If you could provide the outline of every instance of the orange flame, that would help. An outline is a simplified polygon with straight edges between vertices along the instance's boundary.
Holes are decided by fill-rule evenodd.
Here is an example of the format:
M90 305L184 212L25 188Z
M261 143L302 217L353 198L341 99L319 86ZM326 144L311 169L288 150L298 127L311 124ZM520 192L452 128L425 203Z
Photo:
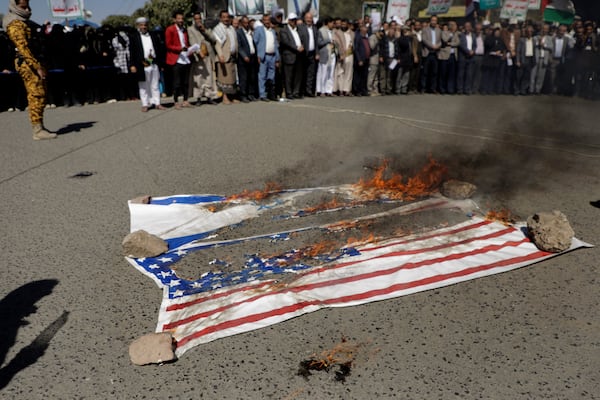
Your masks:
M355 190L360 197L366 200L375 200L383 198L395 200L411 200L429 195L435 191L442 182L447 171L447 168L430 157L429 163L413 176L405 180L401 174L394 173L388 178L385 177L389 166L389 160L383 160L382 164L377 168L373 177L368 180L361 179L358 183L354 185Z
M355 228L359 225L359 221L341 221L327 226L328 231L337 232L353 229Z
M361 244L365 244L372 243L376 242L376 238L374 234L372 233L371 233L366 236L362 238L356 238L352 237L348 238L346 246L351 246Z
M326 202L324 202L313 207L310 207L303 210L302 211L306 213L313 213L325 210L330 210L342 207L348 206L349 204L339 201L336 197L331 200Z
M251 191L245 190L241 193L233 195L227 198L227 201L239 200L242 199L253 200L258 201L263 200L273 195L278 193L282 190L282 186L274 182L267 182L263 190L259 190Z
M323 241L312 245L308 247L301 252L303 256L310 257L315 257L321 254L325 254L331 252L339 246L333 241Z
M486 214L485 219L493 221L497 221L505 225L510 225L516 221L515 217L513 213L508 209L504 208L499 211L491 210Z

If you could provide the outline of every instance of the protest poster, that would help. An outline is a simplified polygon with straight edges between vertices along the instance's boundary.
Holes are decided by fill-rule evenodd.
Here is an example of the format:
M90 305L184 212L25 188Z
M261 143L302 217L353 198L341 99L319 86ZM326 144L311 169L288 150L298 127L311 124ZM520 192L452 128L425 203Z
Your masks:
M527 14L529 4L529 0L506 0L502 8L500 16L501 19L504 19L520 21L525 21Z
M502 6L501 1L502 0L480 0L479 5L480 3L480 10L487 10L499 8Z
M410 18L410 14L411 4L411 0L389 0L387 8L387 14L388 19L390 19L395 16L395 17L403 22Z
M427 14L430 15L434 15L443 14L447 13L452 5L452 0L429 0L429 5L427 10Z
M288 0L288 4L287 7L290 12L294 12L301 18L305 13L310 12L312 13L314 21L317 21L319 16L319 0Z
M371 20L371 28L373 32L379 30L382 24L385 19L385 13L384 15L385 7L385 3L381 2L364 2L362 8L362 16L364 17L368 16Z
M529 0L529 4L528 8L531 10L536 10L540 9L541 5L541 0Z
M70 18L83 17L84 7L83 0L49 0L49 4L52 17L57 18Z

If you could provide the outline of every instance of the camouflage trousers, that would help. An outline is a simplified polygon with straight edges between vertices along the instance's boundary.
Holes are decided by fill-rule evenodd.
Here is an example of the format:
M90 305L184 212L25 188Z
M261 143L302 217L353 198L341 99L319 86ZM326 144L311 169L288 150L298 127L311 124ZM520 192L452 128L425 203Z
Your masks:
M25 63L20 65L17 63L16 68L24 83L26 89L27 95L29 114L30 120L32 125L43 125L43 115L46 104L46 83L33 68Z

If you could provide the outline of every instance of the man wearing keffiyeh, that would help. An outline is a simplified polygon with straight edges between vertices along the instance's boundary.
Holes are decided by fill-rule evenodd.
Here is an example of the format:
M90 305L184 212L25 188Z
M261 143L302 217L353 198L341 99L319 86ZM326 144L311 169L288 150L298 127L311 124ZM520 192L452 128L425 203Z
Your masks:
M34 140L43 140L56 138L57 134L48 132L44 127L43 122L43 115L46 102L46 70L39 60L38 56L34 50L32 30L30 19L31 15L31 10L29 6L29 0L9 0L9 10L3 21L3 25L6 30L9 37L16 47L16 58L15 62L16 68L24 83L27 93L30 120L32 125Z

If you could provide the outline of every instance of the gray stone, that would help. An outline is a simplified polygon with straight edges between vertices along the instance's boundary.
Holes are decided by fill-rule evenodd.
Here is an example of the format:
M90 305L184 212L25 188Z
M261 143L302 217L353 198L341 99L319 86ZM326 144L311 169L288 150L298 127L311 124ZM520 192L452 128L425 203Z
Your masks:
M450 180L443 183L442 187L441 192L446 197L457 200L462 200L470 198L475 192L477 188L476 186L470 183L456 180Z
M171 333L165 332L163 333L155 333L147 334L137 339L130 344L129 351L129 355L132 363L137 365L158 364L176 360L176 356L174 352L175 344Z
M574 236L574 232L565 215L555 209L553 212L541 212L529 217L527 221L527 226L530 237L536 246L541 250L555 253L567 250L571 246L572 240Z
M162 239L143 230L138 230L127 235L124 239L122 244L123 248L123 255L136 258L149 257L155 257L166 252L168 249L168 244Z
M147 195L139 197L130 200L130 203L137 204L149 204L151 200L151 196Z

